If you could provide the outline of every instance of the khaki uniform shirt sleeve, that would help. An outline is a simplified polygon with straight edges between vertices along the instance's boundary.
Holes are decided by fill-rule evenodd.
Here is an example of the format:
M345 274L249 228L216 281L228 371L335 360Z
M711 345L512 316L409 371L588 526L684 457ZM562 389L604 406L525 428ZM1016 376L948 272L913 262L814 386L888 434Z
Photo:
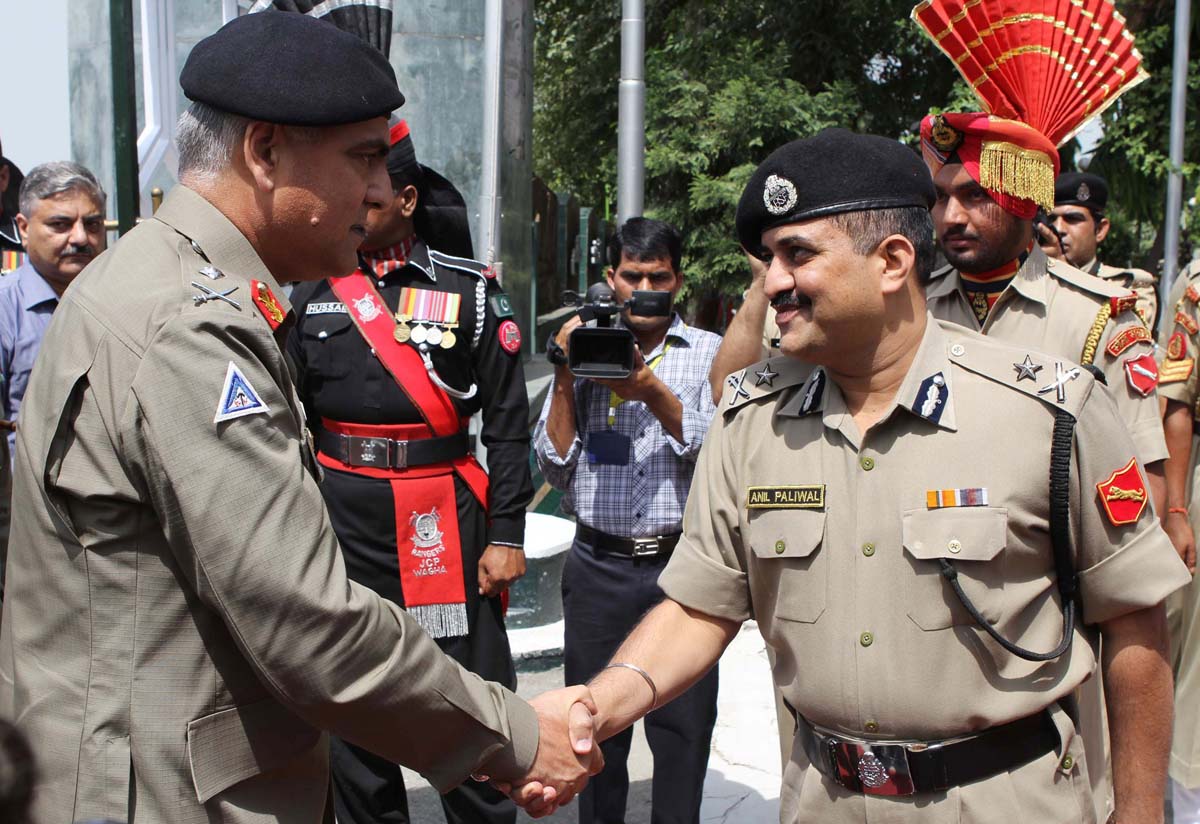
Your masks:
M1160 603L1167 595L1190 581L1190 576L1151 508L1144 474L1139 474L1143 504L1140 516L1131 524L1116 524L1107 513L1099 485L1105 485L1115 473L1120 473L1134 459L1134 446L1121 421L1111 396L1095 387L1081 409L1075 431L1076 470L1072 506L1075 524L1077 565L1085 623L1096 624Z
M1143 336L1148 335L1143 324L1130 310L1118 316L1117 322L1109 324L1107 334L1099 343L1095 362L1104 372L1107 388L1116 403L1121 418L1126 424L1135 446L1137 458L1142 467L1164 459L1168 456L1156 392L1144 396L1130 386L1125 363L1146 354L1154 357L1154 348L1151 340L1142 340L1113 355L1106 349L1109 343L1130 330L1138 330Z
M1177 278L1167 303L1168 311L1160 333L1159 394L1168 399L1180 402L1194 409L1200 384L1195 363L1200 354L1198 344L1200 333L1200 306L1186 296L1191 280L1186 269Z
M466 671L450 660L404 611L349 580L318 487L307 466L300 411L283 356L267 326L255 315L207 306L186 309L163 327L143 357L132 387L120 433L183 572L202 601L220 614L242 651L269 689L306 721L423 773L443 792L483 765L492 776L523 775L531 764L537 749L537 721L532 709L513 694ZM265 411L214 423L231 362L265 405Z
M728 422L719 411L711 426L699 456L683 519L683 535L658 582L668 597L685 606L715 617L741 622L751 618L753 613L739 527L738 479L728 453Z

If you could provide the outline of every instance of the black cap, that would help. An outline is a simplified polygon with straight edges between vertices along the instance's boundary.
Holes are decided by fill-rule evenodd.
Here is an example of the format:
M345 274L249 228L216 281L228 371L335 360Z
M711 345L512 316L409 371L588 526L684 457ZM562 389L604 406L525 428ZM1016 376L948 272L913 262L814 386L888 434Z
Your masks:
M1055 206L1072 205L1084 206L1095 212L1101 212L1107 207L1108 189L1106 180L1098 175L1081 172L1067 172L1060 175L1055 181Z
M736 219L738 239L746 250L753 252L761 247L761 233L776 226L847 212L910 207L931 208L936 198L929 169L915 152L895 140L873 135L857 134L842 128L828 128L809 138L793 141L774 151L753 173L740 199Z
M236 18L194 46L179 77L185 96L223 111L272 123L302 126L332 126L385 117L404 103L392 67L382 53L354 35L307 15L268 10Z

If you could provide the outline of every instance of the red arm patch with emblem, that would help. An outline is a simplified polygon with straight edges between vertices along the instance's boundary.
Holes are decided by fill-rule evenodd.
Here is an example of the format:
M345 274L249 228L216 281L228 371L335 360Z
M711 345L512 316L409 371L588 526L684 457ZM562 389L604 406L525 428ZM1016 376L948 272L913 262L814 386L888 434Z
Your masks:
M1196 335L1200 328L1196 321L1182 311L1176 313L1175 323L1181 326L1191 335Z
M1188 287L1185 293L1185 297L1194 304L1200 303L1200 291L1193 285Z
M1151 336L1148 330L1141 325L1127 327L1116 334L1110 341L1106 347L1106 352L1115 357L1136 343L1142 341L1151 341Z
M1126 359L1124 365L1128 382L1131 388L1142 397L1147 397L1153 393L1158 383L1159 375L1157 364L1152 354L1147 353L1137 357Z
M1111 522L1117 526L1135 523L1141 516L1147 506L1148 494L1135 458L1131 458L1125 467L1112 473L1109 478L1097 485L1100 500Z

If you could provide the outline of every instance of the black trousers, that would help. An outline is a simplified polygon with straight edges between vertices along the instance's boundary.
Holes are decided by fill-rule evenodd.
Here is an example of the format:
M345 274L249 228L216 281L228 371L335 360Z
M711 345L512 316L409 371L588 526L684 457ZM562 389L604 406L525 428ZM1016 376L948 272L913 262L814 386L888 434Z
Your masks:
M656 582L669 556L636 561L629 557L597 551L577 537L563 568L562 585L565 627L564 650L565 681L568 686L586 682L605 666L643 615L665 597ZM718 670L716 666L682 696L645 716L645 732L653 757L652 824L697 824L717 708ZM593 777L578 799L580 824L624 824L629 782L627 764L632 738L632 727L601 744L605 760L605 770Z
M390 482L327 469L322 487L335 533L341 543L349 578L402 605L393 494ZM477 565L486 541L486 514L469 489L456 477L455 488L462 552L469 634L463 637L435 639L441 649L465 668L515 690L516 678L499 598L481 598L478 594ZM400 766L333 736L331 750L335 813L339 824L410 824L407 797ZM487 784L469 780L440 798L448 824L515 824L516 808L508 798Z

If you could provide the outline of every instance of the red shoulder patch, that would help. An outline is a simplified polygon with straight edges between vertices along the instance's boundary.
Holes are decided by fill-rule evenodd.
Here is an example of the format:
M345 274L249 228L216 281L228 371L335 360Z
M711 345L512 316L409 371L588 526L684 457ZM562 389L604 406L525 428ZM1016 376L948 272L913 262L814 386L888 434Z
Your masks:
M1184 328L1191 335L1196 335L1200 330L1200 325L1188 315L1182 311L1178 311L1174 319L1176 323Z
M1128 311L1132 311L1136 308L1137 294L1128 294L1128 295L1110 298L1111 314L1115 318L1122 313Z
M1200 290L1198 290L1194 284L1188 287L1185 293L1185 297L1194 304L1200 303Z
M511 320L505 320L498 326L498 337L501 347L510 354L516 354L520 351L522 340L521 334L519 328L516 323Z
M1148 397L1156 388L1159 377L1157 363L1151 353L1146 353L1138 357L1126 359L1124 365L1128 383L1133 390L1143 397Z
M1185 352L1186 343L1186 339L1183 332L1177 331L1170 336L1166 349L1167 358L1174 360L1180 360Z
M266 284L256 280L251 280L251 295L253 301L273 330L277 329L283 322L285 315L277 299Z
M1135 523L1145 510L1148 500L1148 494L1135 458L1131 458L1125 467L1112 473L1109 478L1097 485L1100 500L1111 522L1117 526Z
M1140 325L1130 326L1120 331L1111 339L1106 347L1106 351L1113 356L1117 356L1139 341L1151 341L1151 335L1145 327Z

